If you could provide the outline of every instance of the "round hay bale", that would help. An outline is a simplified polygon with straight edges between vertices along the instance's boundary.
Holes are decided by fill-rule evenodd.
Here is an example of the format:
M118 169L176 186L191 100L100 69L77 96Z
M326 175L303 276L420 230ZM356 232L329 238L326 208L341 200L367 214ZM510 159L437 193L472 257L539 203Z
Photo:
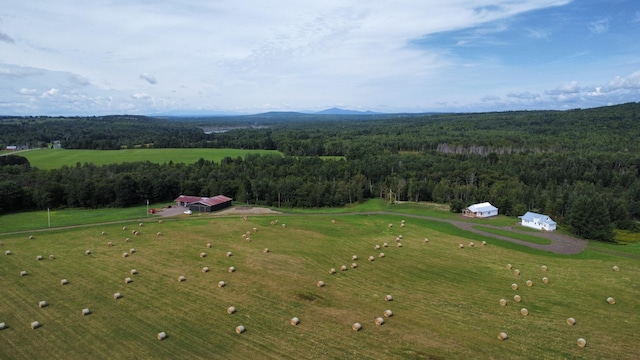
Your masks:
M137 270L135 269L131 269L130 272L131 275L134 275L138 274Z
M506 299L503 298L502 300L501 298L499 302L501 306L506 306L507 304L507 303Z
M231 266L228 268L228 272L231 273L235 272L236 270L234 266Z
M130 255L126 252L125 251L122 255L122 257L126 258L127 257Z
M357 268L357 263L353 262L355 263L351 263L351 268Z
M526 308L522 308L520 311L520 313L524 316L528 316L529 313L527 309Z
M300 322L299 318L295 317L294 317L290 320L290 324L294 326L297 326Z
M576 321L574 318L571 317L566 320L566 323L571 326L575 325Z
M117 292L113 294L113 298L116 299L116 300L121 298L122 297L121 293Z
M515 283L514 282L511 286L511 287L513 290L517 290L518 289L518 285Z
M37 261L39 261L43 259L44 258L40 255L39 254L36 258Z
M577 345L580 347L585 347L586 345L586 340L583 338L579 338L577 341Z
M614 304L616 303L615 299L612 297L608 297L607 300L608 303L613 305Z
M386 248L387 246L388 248L388 243L385 242L385 244L384 242L382 246Z
M157 334L157 339L161 341L167 338L167 336L166 332L161 332Z
M38 321L32 321L30 325L31 329L36 329L42 326L41 325Z
M30 239L32 240L36 238L32 235L30 235L29 238Z
M53 255L49 255L49 259L53 260L54 258L55 260L55 256Z
M237 334L240 334L246 331L245 327L241 325L240 325L236 327L235 330Z
M398 239L402 240L403 239L403 235L401 233L399 236L398 234Z
M106 233L107 232L103 231L102 230L101 235L105 236L103 235L106 235Z
M127 226L125 226L121 229L124 231L128 230Z
M393 226L392 222L391 224L390 222L388 225L388 228L392 228Z
M264 254L265 252L265 254L270 252L269 248L265 248L263 251Z
M391 310L385 310L383 314L385 318L386 317L388 318L392 316L393 316L393 314Z
M283 227L281 228L286 228L286 224L283 223L281 226Z
M130 253L132 254L136 252L136 249L134 248L130 248Z
M255 234L258 230L257 227L255 227L252 229Z
M157 234L157 237L161 237L163 235L162 232L157 232L156 236Z
M389 294L387 295L385 295L385 301L393 301L393 297Z
M111 241L107 243L108 248L109 247L113 247L114 246L113 241L112 243Z
M207 256L205 252L201 252L199 256L202 258L206 257Z
M21 271L20 274L20 276L25 277L23 276L27 276L27 272L25 271Z
M125 278L125 283L127 284L132 282L132 279L130 277L126 277L128 278Z
M275 221L271 221L270 223L271 225L275 225Z
M247 242L251 242L251 241L250 237L246 237L245 239Z
M219 281L217 285L220 289L221 288L226 286L226 282L224 281Z
M161 219L157 222L160 224L164 223L163 222L163 220Z
M429 239L428 238L424 238L423 242L425 243L429 243Z
M178 282L184 282L186 280L185 276L181 275L178 277Z
M526 284L528 287L532 287L533 286L533 282L531 280L527 280L526 283Z
M487 242L486 241L482 241L482 245L485 246L486 246Z
M226 311L227 311L228 314L234 314L236 312L236 308L232 306L231 306L229 307L228 307Z
M612 268L613 271L617 272L621 271L620 270L619 266L616 265L615 264Z
M334 274L336 273L336 269L335 268L331 268L329 271L329 274Z
M85 255L90 255L92 253L91 250L86 250L85 253Z
M87 308L83 309L82 310L82 315L85 316L90 314L90 310Z
M500 332L498 335L498 339L501 340L506 340L508 339L508 335L504 332Z
M68 280L67 279L63 279L60 281L61 285L65 286L64 285L68 284Z
M375 257L373 256L369 256L368 259L370 261L374 261L375 259Z
M211 243L207 243L206 246L207 248L211 248L212 247Z
M143 227L145 225L143 223L139 223L139 227Z
M5 255L11 255L12 254L11 250L6 250L5 253Z
M350 258L355 261L356 260L358 260L358 256L356 255L354 255Z
M374 249L378 250L382 247L381 246L376 244L374 247Z
M345 271L347 270L347 266L345 265L341 265L340 269L341 271Z
M0 325L0 330L2 330L6 328L6 324L3 322L1 322Z
M514 295L514 301L519 303L520 301L521 303L521 296L518 295Z
M202 268L201 271L203 273L209 272L209 268L205 266L205 267Z
M251 231L247 231L245 234L247 235L245 236L250 236L251 235Z
M474 242L469 242L469 246L472 247L475 245Z
M379 317L375 319L375 324L378 325L383 325L385 321L384 320L382 317Z
M378 256L381 258L384 258L385 256L385 255L382 251L381 254L380 252Z
M464 244L460 243L458 246L458 248L463 249L464 248Z
M41 301L38 303L38 307L41 308L43 308L47 306L47 305L46 301Z
M520 270L516 269L512 272L517 276L521 275L520 274Z
M131 239L127 237L125 240L128 244L129 243L131 242Z
M336 222L335 218L334 220L333 218L331 221L332 224L335 224Z
M506 266L505 266L507 270L511 270L512 269L512 265L510 264L506 264Z
M541 266L541 271L546 272L548 269L548 267L544 265Z
M401 248L403 245L402 243L398 242L397 245L397 247Z
M233 256L233 253L229 251L229 252L226 253L226 257L230 257Z
M549 281L550 280L546 277L543 277L542 280L543 283L547 284Z
M136 232L135 228L134 230L131 231L132 234L135 234Z
M352 330L356 331L360 331L362 327L360 323L357 322L352 325Z
M139 236L140 233L137 231L135 231L134 234L135 236Z
M320 280L321 281L317 281L317 287L324 287L325 285L325 283L324 282Z

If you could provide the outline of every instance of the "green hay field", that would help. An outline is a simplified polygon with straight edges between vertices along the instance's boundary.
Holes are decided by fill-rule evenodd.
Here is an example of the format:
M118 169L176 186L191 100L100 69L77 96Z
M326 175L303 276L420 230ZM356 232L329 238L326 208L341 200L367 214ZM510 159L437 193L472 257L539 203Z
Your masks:
M0 321L7 325L0 333L0 359L32 359L36 358L95 359L245 359L249 358L366 359L634 359L639 352L640 304L637 300L640 266L635 258L596 253L572 257L518 251L443 232L441 223L408 217L406 227L400 228L401 215L335 214L285 214L256 216L200 217L146 221L141 228L138 221L35 233L34 240L26 234L0 236L0 285ZM373 322L388 308L394 312L381 327ZM340 265L350 265L353 254L358 255L357 268L340 271ZM508 262L521 271L520 277L504 267ZM457 246L472 240L477 245L458 250ZM580 336L588 341L584 349L575 344ZM163 330L169 337L161 342L155 336ZM504 342L496 337L504 330L510 337ZM350 328L355 321L363 325L358 333ZM298 327L288 324L293 316L300 318ZM43 326L32 331L30 322L39 321ZM566 324L568 316L577 319L574 327ZM246 333L236 334L238 324L246 327ZM236 306L236 314L225 313L228 306ZM396 247L396 238L402 233L402 247ZM519 314L522 307L529 309L529 317ZM522 295L522 303L512 301L515 294ZM50 305L42 309L37 306L42 299ZM609 296L616 298L616 305L606 303ZM509 302L504 308L498 304L502 297ZM116 291L124 296L117 301L112 298ZM92 311L87 317L80 312L86 307ZM326 287L316 287L317 280L325 281ZM521 286L516 292L510 288L513 282ZM388 247L377 250L373 248L386 242ZM249 230L251 242L241 237ZM217 285L221 279L228 284L221 289ZM229 274L228 267L233 265L238 271ZM534 286L526 287L526 279L532 279ZM133 277L133 283L125 284L125 277ZM68 278L69 284L62 286L59 280ZM180 275L187 277L185 282L177 282ZM130 269L137 269L138 275L130 275ZM132 247L136 252L124 258ZM394 301L383 300L390 293ZM339 270L330 276L330 267ZM543 285L543 275L551 281ZM616 264L622 271L611 271ZM200 272L205 265L210 271Z
M153 163L167 163L171 161L175 163L195 163L201 158L212 161L219 162L226 157L234 158L239 157L243 158L248 154L273 154L282 155L278 151L270 150L213 149L193 148L195 149L133 149L111 150L78 150L56 149L44 149L20 152L16 154L27 158L32 166L42 169L53 169L65 166L74 166L78 163L92 163L99 166L127 162L149 161Z

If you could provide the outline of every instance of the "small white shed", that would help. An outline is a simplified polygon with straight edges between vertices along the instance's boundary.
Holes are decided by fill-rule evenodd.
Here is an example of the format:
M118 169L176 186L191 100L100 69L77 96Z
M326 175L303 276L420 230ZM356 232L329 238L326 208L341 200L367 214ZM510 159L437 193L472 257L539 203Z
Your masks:
M556 230L556 222L552 220L549 216L532 212L528 212L523 215L518 217L521 219L521 225L540 230L551 231Z
M494 216L498 216L498 208L492 205L488 202L479 203L471 205L463 210L463 215L470 217L482 218Z

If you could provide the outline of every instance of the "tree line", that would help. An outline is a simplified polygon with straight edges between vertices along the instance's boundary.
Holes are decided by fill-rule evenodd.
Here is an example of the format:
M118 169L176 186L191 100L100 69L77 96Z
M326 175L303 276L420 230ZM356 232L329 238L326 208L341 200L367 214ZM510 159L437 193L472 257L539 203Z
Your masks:
M208 196L223 194L247 204L289 207L328 207L363 201L370 198L384 198L390 201L430 201L450 204L452 211L459 211L473 203L488 201L498 207L501 214L516 216L532 211L543 213L570 227L575 234L589 239L612 240L614 228L638 231L640 218L640 153L637 142L640 126L636 121L639 105L634 103L609 107L561 112L552 111L467 114L405 115L375 117L313 117L288 115L279 121L277 116L239 118L235 124L243 125L223 133L205 134L199 128L216 120L190 119L171 121L142 118L128 141L133 144L137 138L155 146L172 127L177 128L173 147L223 147L279 149L285 156L248 155L244 158L226 158L218 163L203 159L193 164L156 164L145 162L99 166L84 164L47 171L31 167L25 159L18 156L0 157L0 213L44 208L129 206L144 203L169 201L181 194ZM137 123L137 118L122 119L115 117L106 121L118 121L124 129L129 122ZM96 136L88 126L77 138ZM97 133L108 132L108 126L99 126ZM226 125L234 126L232 119L224 119ZM317 155L337 155L333 158L322 158ZM114 129L114 135L126 132Z

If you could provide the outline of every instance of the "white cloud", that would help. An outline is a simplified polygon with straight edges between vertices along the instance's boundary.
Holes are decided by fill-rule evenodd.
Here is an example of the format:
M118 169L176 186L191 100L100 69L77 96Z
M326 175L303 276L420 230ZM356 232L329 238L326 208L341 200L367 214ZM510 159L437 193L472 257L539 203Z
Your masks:
M532 93L528 91L525 91L521 92L511 92L507 94L507 97L520 99L527 100L535 100L539 98L540 97L538 94Z
M2 32L0 32L0 42L4 42L12 44L16 43L15 42L15 40L10 36L9 35Z
M590 23L589 24L589 29L592 33L597 34L601 34L606 33L609 29L609 25L610 19L606 18L601 18L599 19L594 21Z
M608 85L610 89L614 90L621 89L640 89L640 71L638 71L633 73L627 77L622 77L618 76L613 79Z
M52 97L57 95L60 91L59 89L55 88L51 88L51 89L45 92L43 92L41 96L44 98L47 97Z
M153 97L146 93L136 93L131 95L131 98L138 100L148 100L153 99Z
M37 89L35 89L21 88L18 92L23 95L34 95L38 92Z

